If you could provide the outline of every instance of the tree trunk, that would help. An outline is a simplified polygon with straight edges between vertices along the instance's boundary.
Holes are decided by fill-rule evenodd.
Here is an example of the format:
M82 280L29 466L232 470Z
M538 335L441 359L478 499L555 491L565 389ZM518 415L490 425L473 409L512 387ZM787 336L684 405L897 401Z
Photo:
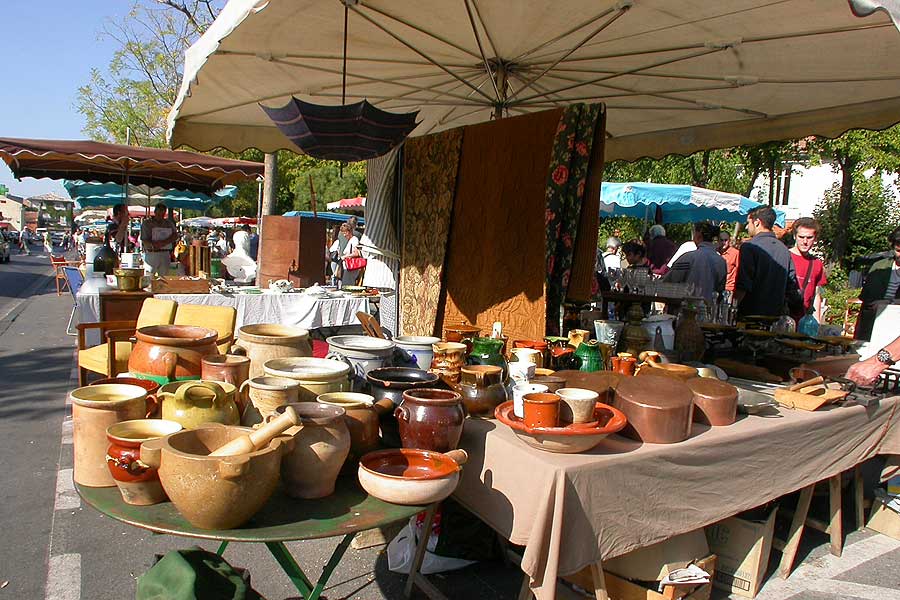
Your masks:
M771 156L768 159L768 174L769 178L768 201L768 206L774 206L776 179L775 158Z
M262 210L262 215L270 215L274 214L275 208L275 198L277 182L277 153L266 153L264 161L264 180Z
M836 157L841 168L842 175L836 235L833 243L834 257L835 262L843 264L847 249L849 224L851 214L853 186L853 173L859 161L847 157Z

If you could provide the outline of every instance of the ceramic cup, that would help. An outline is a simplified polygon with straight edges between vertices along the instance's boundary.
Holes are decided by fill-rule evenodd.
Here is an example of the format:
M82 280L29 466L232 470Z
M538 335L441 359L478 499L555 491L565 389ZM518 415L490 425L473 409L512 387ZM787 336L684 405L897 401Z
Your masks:
M523 399L526 394L530 394L545 393L549 391L547 385L526 383L519 383L513 387L514 414L522 420L524 417L524 404Z
M523 420L526 426L530 428L547 427L557 427L559 423L560 397L557 394L545 393L532 393L523 395Z
M514 361L509 364L509 375L512 380L517 383L526 383L535 376L535 367L533 363L527 362Z
M561 388L556 393L560 398L560 421L563 423L584 423L593 421L595 405L599 397L598 393L591 390L576 388Z

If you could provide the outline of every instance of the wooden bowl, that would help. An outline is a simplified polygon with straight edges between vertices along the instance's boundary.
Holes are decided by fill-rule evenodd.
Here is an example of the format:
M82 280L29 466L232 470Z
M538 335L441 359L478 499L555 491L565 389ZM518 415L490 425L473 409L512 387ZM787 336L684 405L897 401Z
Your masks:
M523 421L514 415L512 402L505 402L496 408L495 417L513 430L516 436L528 445L537 449L549 452L570 454L584 452L593 448L609 435L617 432L624 428L627 422L624 414L611 406L598 402L595 409L597 420L591 423L548 428L527 428Z

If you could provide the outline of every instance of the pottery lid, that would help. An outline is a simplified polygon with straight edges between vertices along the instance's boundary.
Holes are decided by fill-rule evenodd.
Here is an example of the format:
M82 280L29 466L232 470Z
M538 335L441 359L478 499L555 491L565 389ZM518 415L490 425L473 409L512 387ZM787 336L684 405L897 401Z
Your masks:
M323 380L331 380L344 377L350 372L350 365L342 361L330 359L310 357L288 357L267 360L263 366L266 373L276 376L294 379L318 381Z
M686 385L689 387L696 397L718 400L734 401L738 395L737 387L717 379L698 377L686 381Z
M691 406L693 402L693 394L690 388L680 380L670 377L652 374L641 377L623 377L614 389L616 406L621 407L620 402L643 407L653 410L658 409L665 410Z
M381 338L359 335L339 335L326 338L328 345L341 349L345 349L367 351L382 351L389 350L395 346L393 342Z

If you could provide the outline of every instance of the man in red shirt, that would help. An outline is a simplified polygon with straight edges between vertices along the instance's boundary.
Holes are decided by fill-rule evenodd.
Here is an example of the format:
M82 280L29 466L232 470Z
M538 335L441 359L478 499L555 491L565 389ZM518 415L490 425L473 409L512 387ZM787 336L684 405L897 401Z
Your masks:
M726 274L725 291L731 293L734 291L739 262L739 251L731 245L730 234L726 231L720 231L717 250L721 257L725 260L727 270Z
M812 306L815 318L821 323L821 296L819 288L826 285L827 281L823 262L811 254L812 249L816 242L820 227L816 219L805 217L795 221L792 228L795 240L795 244L791 251L791 257L794 262L797 278L803 300L803 314L807 314ZM804 315L792 315L798 319Z

